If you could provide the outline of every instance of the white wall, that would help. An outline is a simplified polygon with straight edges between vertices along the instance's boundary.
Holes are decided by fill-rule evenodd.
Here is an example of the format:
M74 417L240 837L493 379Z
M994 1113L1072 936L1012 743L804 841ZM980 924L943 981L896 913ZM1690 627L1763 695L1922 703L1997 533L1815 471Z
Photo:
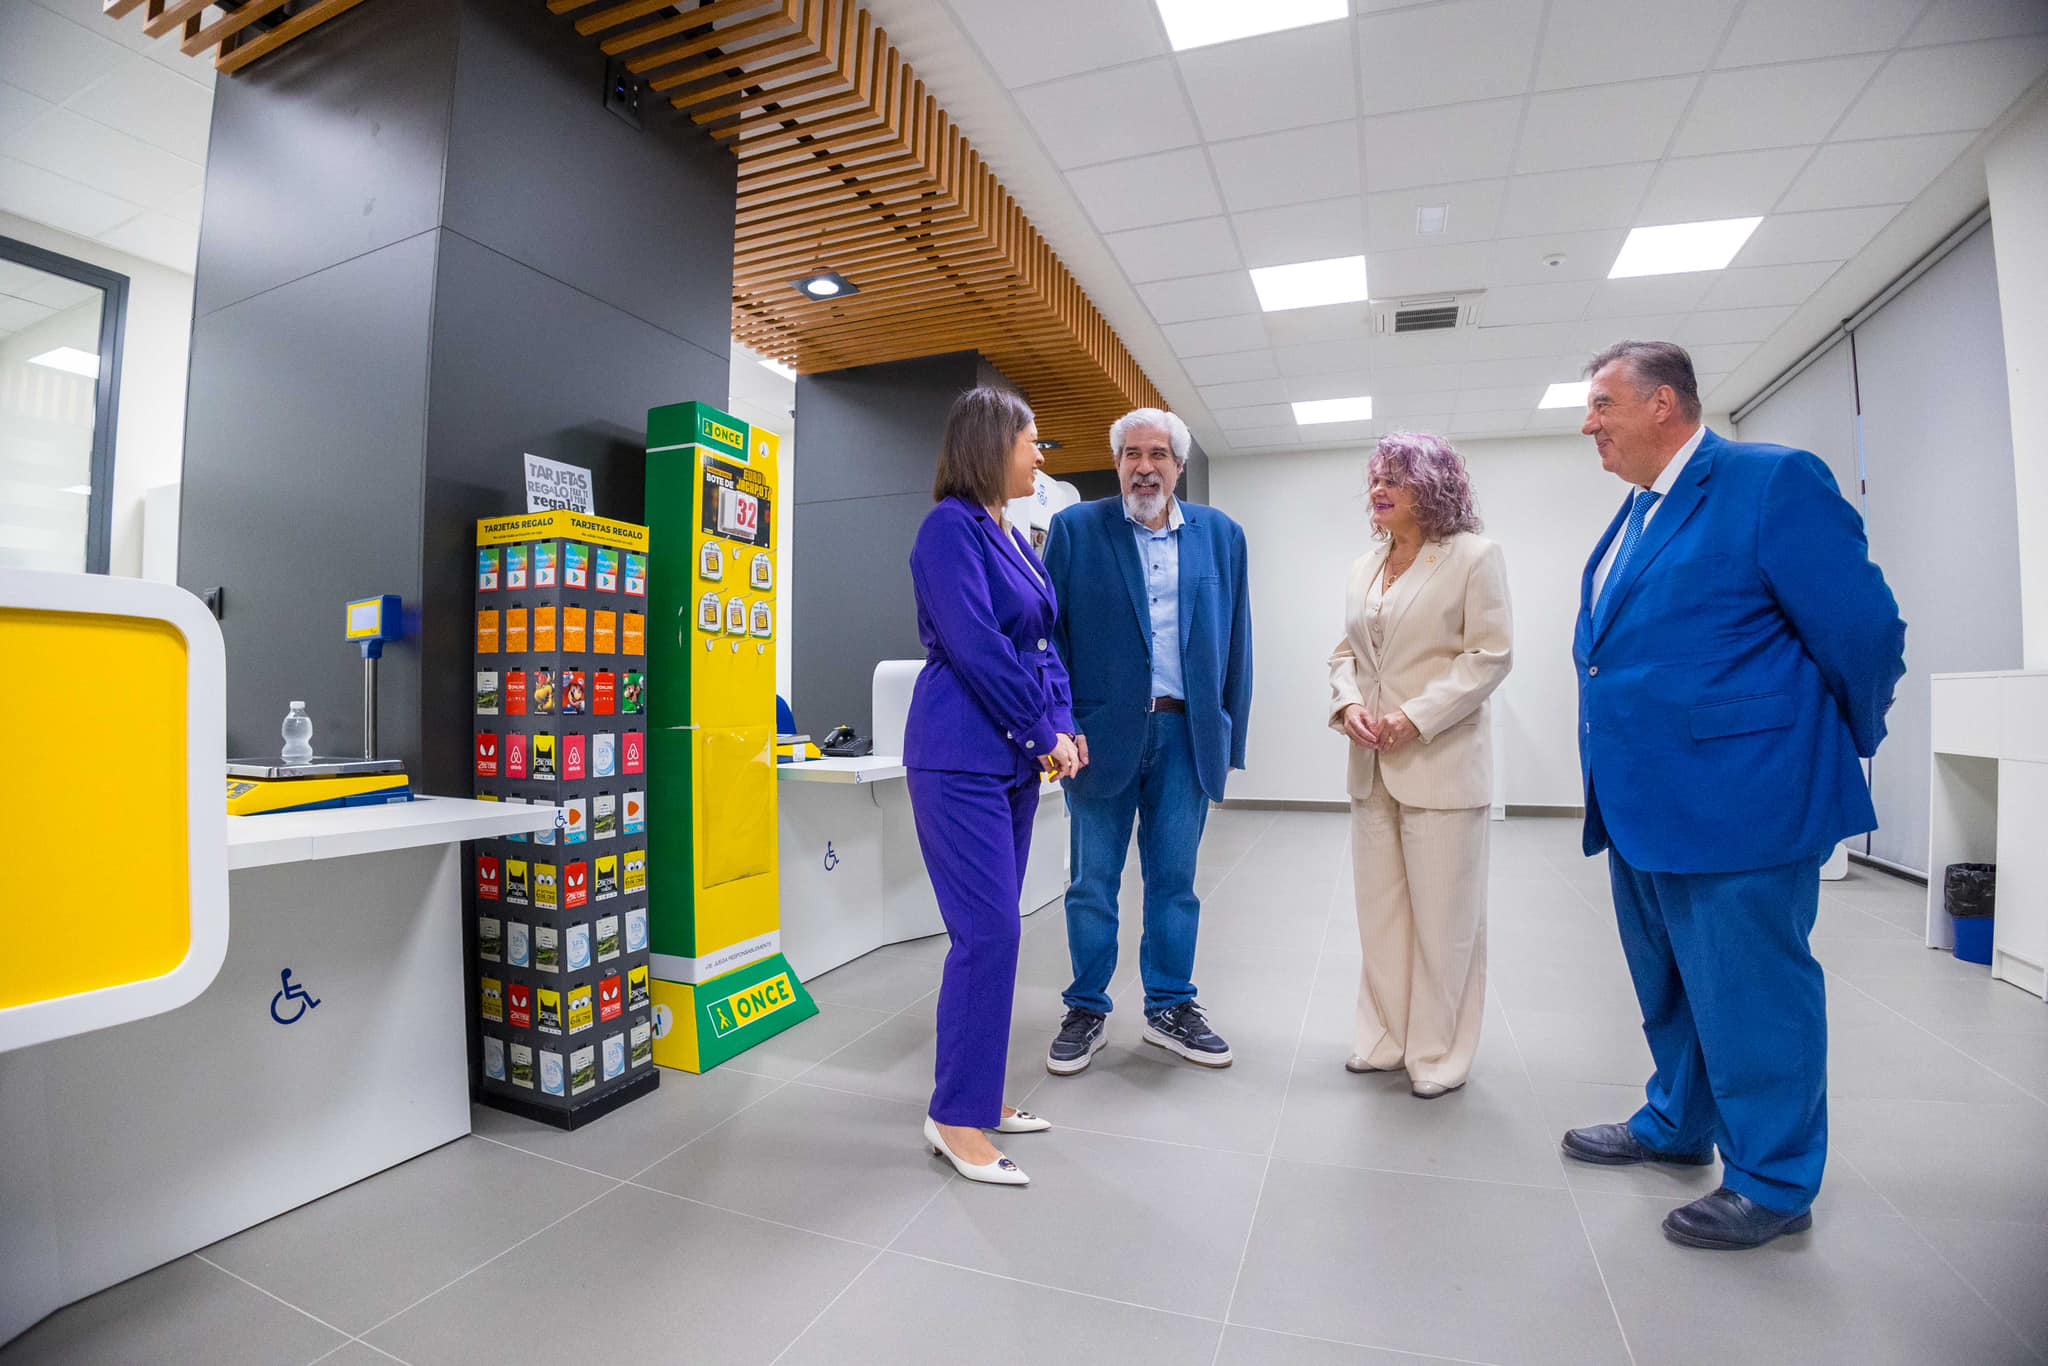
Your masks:
M0 212L0 234L128 276L130 282L116 422L109 569L116 574L138 577L142 570L142 517L146 490L180 480L181 472L193 296L193 277L29 220Z
M2048 235L2048 88L2043 88L1986 153L1986 171L1996 243L1996 263L2006 365L2019 532L2019 562L2024 661L2028 669L2048 669L2048 253L2041 244Z
M1211 466L1211 500L1244 526L1249 544L1255 643L1255 695L1246 773L1233 776L1231 799L1343 801L1345 743L1326 728L1328 696L1324 661L1341 634L1344 586L1350 564L1370 547L1370 532L1363 496L1363 472L1370 449L1218 459ZM1575 734L1576 684L1570 647L1584 562L1622 500L1622 484L1602 469L1590 440L1572 434L1459 442L1470 469L1486 534L1504 547L1516 624L1516 666L1500 692L1506 801L1514 805L1578 806L1582 801Z

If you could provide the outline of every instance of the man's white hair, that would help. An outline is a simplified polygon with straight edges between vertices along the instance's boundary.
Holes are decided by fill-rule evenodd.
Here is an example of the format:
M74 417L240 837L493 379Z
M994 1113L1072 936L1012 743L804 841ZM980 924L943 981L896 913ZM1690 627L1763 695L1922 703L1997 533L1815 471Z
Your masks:
M1120 460L1127 437L1136 430L1149 427L1165 431L1168 435L1173 455L1179 465L1185 466L1191 441L1191 434L1185 422L1175 414L1161 409L1148 407L1132 410L1112 424L1109 434L1113 460Z

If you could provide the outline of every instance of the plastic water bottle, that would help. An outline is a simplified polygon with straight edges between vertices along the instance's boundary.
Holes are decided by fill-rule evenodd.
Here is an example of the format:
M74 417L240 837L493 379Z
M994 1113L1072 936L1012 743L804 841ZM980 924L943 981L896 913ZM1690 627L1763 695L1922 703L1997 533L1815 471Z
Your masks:
M313 725L305 713L305 702L292 700L289 712L282 725L281 731L284 742L281 758L285 765L310 763L314 753L311 744Z

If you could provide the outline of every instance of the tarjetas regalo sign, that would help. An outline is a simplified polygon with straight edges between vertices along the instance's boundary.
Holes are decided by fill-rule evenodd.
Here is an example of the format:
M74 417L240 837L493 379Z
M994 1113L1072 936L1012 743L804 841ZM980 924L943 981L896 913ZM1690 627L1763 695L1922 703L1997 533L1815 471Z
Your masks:
M565 510L589 514L594 514L591 472L587 469L550 460L527 453L524 457L527 511L534 512Z

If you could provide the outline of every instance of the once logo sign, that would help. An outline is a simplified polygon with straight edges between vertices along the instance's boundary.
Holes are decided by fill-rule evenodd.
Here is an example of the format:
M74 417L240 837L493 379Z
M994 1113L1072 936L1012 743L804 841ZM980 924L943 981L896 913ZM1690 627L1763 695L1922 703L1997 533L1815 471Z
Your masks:
M708 1002L707 1008L714 1035L721 1037L752 1024L795 1003L796 999L792 984L787 973L780 974L721 999Z

